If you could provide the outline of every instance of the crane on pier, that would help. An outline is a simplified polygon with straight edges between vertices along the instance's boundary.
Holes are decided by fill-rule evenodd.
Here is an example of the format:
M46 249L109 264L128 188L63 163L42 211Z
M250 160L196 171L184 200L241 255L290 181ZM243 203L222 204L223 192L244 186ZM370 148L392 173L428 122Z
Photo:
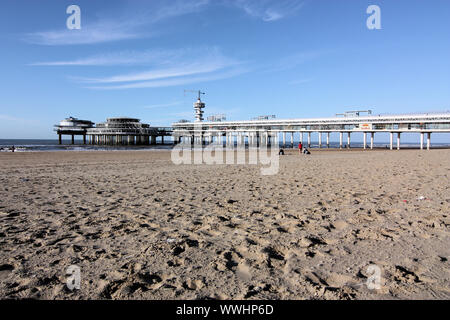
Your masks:
M202 94L204 95L207 93L202 92L199 90L184 90L184 94L186 94L186 92L190 92L197 93L198 95L198 100L201 100L201 96Z
M355 116L359 117L360 115L360 113L368 113L366 114L370 115L372 114L372 110L358 110L354 111L346 111L343 113L338 113L334 115L337 116L342 116L346 117L351 116Z

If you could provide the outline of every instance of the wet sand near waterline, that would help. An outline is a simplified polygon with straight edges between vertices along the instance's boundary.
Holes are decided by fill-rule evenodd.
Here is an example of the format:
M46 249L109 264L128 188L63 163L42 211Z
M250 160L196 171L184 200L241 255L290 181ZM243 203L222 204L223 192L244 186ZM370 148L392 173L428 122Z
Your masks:
M287 154L280 157L279 174L263 177L257 165L173 165L168 151L0 153L0 298L75 299L418 299L450 299L449 247L450 239L450 150L391 150L313 151L311 155L300 157L296 151L287 150ZM81 268L81 288L72 292L66 288L66 270L72 264ZM371 291L366 285L369 264L381 269L381 289Z

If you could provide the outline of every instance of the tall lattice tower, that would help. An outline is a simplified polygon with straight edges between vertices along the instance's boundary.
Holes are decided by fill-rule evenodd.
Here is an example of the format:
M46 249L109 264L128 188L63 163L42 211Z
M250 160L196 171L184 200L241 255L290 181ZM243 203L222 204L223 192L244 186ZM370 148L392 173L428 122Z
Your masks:
M201 100L201 95L206 93L200 91L200 90L195 91L193 90L184 90L185 95L187 91L188 92L193 92L198 93L198 97L197 101L194 103L195 117L195 122L200 122L204 120L203 115L204 111L201 109L205 108L205 102L204 104Z
M205 107L205 102L204 104L201 100L201 94L206 94L198 90L198 98L196 102L194 103L195 117L195 122L200 122L204 120L203 116L204 112L203 110Z

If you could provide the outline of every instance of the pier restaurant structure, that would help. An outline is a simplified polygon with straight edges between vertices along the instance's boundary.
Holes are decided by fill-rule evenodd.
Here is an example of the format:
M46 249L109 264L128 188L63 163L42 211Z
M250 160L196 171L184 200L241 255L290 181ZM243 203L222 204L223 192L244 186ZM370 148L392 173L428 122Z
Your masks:
M59 125L55 125L55 129L54 129L57 133L59 137L59 144L62 144L62 135L71 135L71 143L74 144L74 135L83 135L83 143L86 144L86 140L87 130L93 127L94 123L88 120L82 120L72 117L70 117L60 121Z
M88 141L89 144L98 145L154 145L157 141L157 137L161 137L161 143L164 144L164 137L172 135L172 128L152 127L149 124L141 123L139 119L124 117L119 117L117 118L108 118L104 123L98 123L95 127L87 129Z
M299 140L303 142L306 136L306 144L309 148L311 144L311 134L317 131L319 147L330 147L330 133L339 133L340 139L339 147L344 148L343 141L346 134L346 147L351 148L351 134L356 132L363 133L364 143L364 148L374 149L374 134L382 132L390 134L390 150L394 149L394 135L396 139L396 149L400 149L401 133L417 133L420 140L420 149L424 149L424 140L426 136L426 148L430 149L430 138L432 133L450 133L450 112L402 115L368 115L360 116L359 112L341 117L298 119L276 119L241 121L207 122L200 121L190 122L173 123L173 129L174 141L190 144L206 144L215 142L224 143L228 146L254 146L269 145L278 141L281 134L282 144L286 148L286 137L290 138L290 145L294 148L294 134L298 134ZM370 135L370 144L366 143Z

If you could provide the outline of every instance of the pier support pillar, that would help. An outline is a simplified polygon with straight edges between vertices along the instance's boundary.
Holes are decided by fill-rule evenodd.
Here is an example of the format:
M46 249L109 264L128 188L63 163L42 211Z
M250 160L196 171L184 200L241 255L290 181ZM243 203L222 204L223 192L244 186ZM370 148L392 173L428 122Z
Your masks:
M322 132L319 132L318 143L319 141L319 148L323 147L322 146Z
M274 135L271 135L271 149L274 145L275 148L279 148L280 143L279 142L279 133L281 132L277 131L276 131Z
M420 149L423 150L424 138L424 134L422 131L420 134Z
M61 146L62 142L62 135L61 134L57 135L59 136L59 143Z
M390 132L390 150L393 150L393 132Z
M309 149L311 145L311 132L308 132L308 136L307 143Z
M283 131L283 148L286 148L286 133L287 132Z
M161 142L163 146L164 144L164 136L161 136Z
M326 143L328 149L330 146L330 132L327 132Z
M374 132L371 132L371 138L370 149L373 149L374 143Z
M86 135L83 135L83 144L86 145Z
M291 147L294 148L294 132L291 132Z
M340 149L344 148L343 147L343 132L340 132Z
M363 147L364 151L366 149L367 139L367 133L365 132L363 132Z
M72 135L71 138L71 143L74 144L74 135Z
M397 150L400 150L400 137L401 133L399 131L397 134Z
M427 150L431 150L430 149L431 140L430 142L431 139L431 132L428 132L427 135Z
M351 139L351 134L352 133L348 132L347 143L347 147L349 150L351 146L350 145L351 141L350 137Z

